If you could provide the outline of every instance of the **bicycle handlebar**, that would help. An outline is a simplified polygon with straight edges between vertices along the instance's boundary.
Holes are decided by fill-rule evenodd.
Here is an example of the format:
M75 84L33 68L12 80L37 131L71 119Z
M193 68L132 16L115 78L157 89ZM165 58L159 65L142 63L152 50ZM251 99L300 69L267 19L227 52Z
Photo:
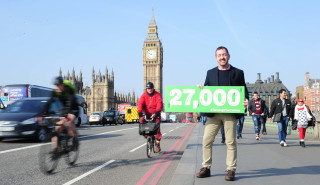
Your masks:
M56 122L60 120L65 118L66 117L56 116L45 116L41 118L43 119L41 120L43 121L39 122L39 126L64 126L64 124L56 124Z
M148 122L150 122L154 120L155 116L155 114L152 114L152 116L150 116L150 119L147 119L147 115L144 115L145 120Z

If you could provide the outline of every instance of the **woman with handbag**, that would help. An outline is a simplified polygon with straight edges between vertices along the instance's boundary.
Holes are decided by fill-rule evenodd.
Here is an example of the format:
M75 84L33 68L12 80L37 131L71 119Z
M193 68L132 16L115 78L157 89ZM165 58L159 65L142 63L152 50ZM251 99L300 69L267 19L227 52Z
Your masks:
M305 143L304 141L306 130L308 126L308 122L312 121L312 116L313 116L309 109L309 107L305 105L303 100L304 99L300 98L297 100L297 104L294 109L293 120L297 123L297 127L299 131L300 141L300 145L301 147L305 147Z

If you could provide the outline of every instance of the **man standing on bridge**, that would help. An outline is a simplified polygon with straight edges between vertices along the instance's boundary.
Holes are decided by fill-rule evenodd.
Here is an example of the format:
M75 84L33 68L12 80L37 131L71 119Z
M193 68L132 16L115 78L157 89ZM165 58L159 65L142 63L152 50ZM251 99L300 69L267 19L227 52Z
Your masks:
M236 126L238 117L241 117L237 114L227 113L207 113L207 124L205 128L203 139L203 160L202 167L199 173L195 174L199 178L211 177L210 169L212 164L212 145L218 132L222 125L224 125L227 149L226 166L227 164L227 173L224 180L231 181L235 181L235 174L237 158L236 131ZM245 95L246 99L243 104L246 105L248 104L248 97L249 97L245 82L244 73L243 71L232 66L228 63L230 58L227 48L221 46L216 49L215 55L218 66L212 69L208 70L204 85L205 86L245 86ZM200 88L204 87L201 85L196 85Z

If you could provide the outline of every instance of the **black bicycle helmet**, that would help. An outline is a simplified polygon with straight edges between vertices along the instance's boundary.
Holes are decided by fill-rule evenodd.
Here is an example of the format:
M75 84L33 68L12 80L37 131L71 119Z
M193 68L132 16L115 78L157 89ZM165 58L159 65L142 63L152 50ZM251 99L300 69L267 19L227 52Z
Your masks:
M57 85L55 86L63 84L63 78L59 76L55 78L54 81L54 85Z
M146 85L146 89L154 89L154 84L152 82L148 82Z

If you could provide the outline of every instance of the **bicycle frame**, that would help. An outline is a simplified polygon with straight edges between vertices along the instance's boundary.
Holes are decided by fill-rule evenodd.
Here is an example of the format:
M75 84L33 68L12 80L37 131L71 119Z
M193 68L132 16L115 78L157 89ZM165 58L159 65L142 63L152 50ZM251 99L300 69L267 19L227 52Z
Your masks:
M152 150L155 154L155 148L156 146L154 132L153 128L154 129L153 125L151 124L156 124L158 123L153 122L154 118L154 116L151 116L148 120L146 114L144 117L146 122L148 123L141 123L144 124L149 124L150 126L150 128L145 125L144 125L145 127L143 128L147 131L144 131L145 135L147 135L147 145L146 149L147 155L148 158L152 158L151 157ZM155 130L159 129L158 128L158 125L154 128L157 128Z
M61 158L64 154L66 157L66 161L70 166L74 164L75 163L77 159L79 154L79 150L77 145L74 146L73 142L70 142L71 136L69 136L68 131L68 126L64 124L56 124L56 120L60 119L65 117L45 117L43 121L38 124L44 127L53 127L49 133L48 131L46 138L46 142L50 142L50 144L45 144L41 146L39 160L40 168L44 173L49 174L53 172L57 166L59 158ZM59 135L54 133L56 132L54 128L56 126L62 126L63 128L62 132ZM52 142L51 142L53 137L57 137L56 143L57 142L56 149L54 146ZM77 141L77 133L73 139Z

